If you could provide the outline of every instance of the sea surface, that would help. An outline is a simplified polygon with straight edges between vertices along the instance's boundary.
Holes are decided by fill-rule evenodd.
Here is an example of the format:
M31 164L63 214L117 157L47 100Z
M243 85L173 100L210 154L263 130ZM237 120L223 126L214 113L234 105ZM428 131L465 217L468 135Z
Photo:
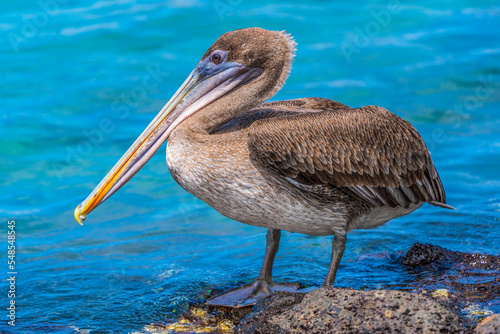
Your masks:
M369 289L401 287L417 278L397 262L415 242L435 244L452 250L500 255L500 6L497 1L311 1L298 4L281 1L215 0L159 1L135 0L86 1L80 0L5 1L0 12L1 135L0 140L0 269L0 333L118 333L143 332L148 324L171 320L191 303L201 302L210 291L250 281L258 274L263 259L266 230L231 221L183 190L171 177L165 164L165 145L124 188L91 214L81 227L73 218L74 208L86 197L173 94L217 37L227 31L254 26L291 33L299 45L291 74L285 86L272 100L313 96L333 99L351 106L380 105L411 122L426 140L454 211L425 205L413 214L392 221L377 229L351 231L337 278L337 286ZM283 233L281 246L275 262L274 277L279 281L299 281L309 285L320 285L328 269L332 238ZM15 328L7 324L10 271L15 271ZM8 269L8 221L15 225L15 268ZM486 312L500 312L498 299L477 306Z

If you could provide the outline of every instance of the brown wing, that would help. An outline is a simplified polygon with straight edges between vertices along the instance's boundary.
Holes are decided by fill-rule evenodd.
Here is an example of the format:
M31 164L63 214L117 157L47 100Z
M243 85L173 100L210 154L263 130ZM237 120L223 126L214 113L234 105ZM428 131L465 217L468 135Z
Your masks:
M357 198L373 205L401 206L407 208L412 204L424 202L447 208L444 189L421 135L406 121L381 107L369 106L355 109L341 106L335 109L321 108L319 112L301 112L294 115L261 119L254 122L249 128L248 144L251 156L264 166L282 175L299 188L316 193L321 196L328 196L332 189L339 188Z

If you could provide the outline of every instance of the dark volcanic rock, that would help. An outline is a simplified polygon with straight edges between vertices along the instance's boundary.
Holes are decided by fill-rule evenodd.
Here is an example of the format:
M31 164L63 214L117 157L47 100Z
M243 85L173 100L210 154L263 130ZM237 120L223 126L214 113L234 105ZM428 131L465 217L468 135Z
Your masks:
M474 332L474 334L496 334L500 333L500 314L496 314L488 317L483 320L476 328Z
M417 267L429 264L438 261L452 261L457 259L458 255L451 251L438 246L426 244L415 243L408 251L404 257L401 262L404 266Z
M443 267L466 267L470 269L492 270L496 271L500 271L500 257L494 255L476 254L478 253L471 254L452 251L435 245L415 243L408 251L401 261L403 265L415 268L431 264Z
M463 331L459 317L438 302L427 296L403 291L385 290L363 291L340 288L321 288L305 294L279 292L259 302L254 308L240 323L236 329L235 333L422 333L459 333Z
M488 314L492 312L498 312L498 299L500 295L500 257L495 255L477 254L471 254L451 251L438 246L418 244L413 245L402 259L400 263L407 267L408 272L415 277L410 286L417 290L424 291L430 291L430 295L445 301L455 312L460 313L468 328L472 328Z

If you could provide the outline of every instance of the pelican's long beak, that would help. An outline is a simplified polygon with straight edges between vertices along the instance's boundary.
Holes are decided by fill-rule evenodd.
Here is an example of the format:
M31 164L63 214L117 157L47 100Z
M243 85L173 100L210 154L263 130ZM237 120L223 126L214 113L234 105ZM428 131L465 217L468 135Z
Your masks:
M112 195L138 172L168 138L175 127L192 114L239 86L256 78L262 73L262 69L250 68L238 63L226 63L215 69L207 69L206 61L201 61L178 90L154 119L88 197L75 209L74 216L78 223L82 224L88 214Z

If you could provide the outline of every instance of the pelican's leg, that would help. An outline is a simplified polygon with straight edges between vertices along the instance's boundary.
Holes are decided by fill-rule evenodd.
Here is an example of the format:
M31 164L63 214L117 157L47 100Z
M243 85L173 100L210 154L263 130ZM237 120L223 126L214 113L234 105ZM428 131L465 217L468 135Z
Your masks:
M279 244L281 235L281 230L277 229L268 229L266 237L266 248L264 260L260 273L257 278L256 281L264 282L269 284L273 284L272 277L272 272L275 256L279 248Z
M322 286L324 287L333 286L341 258L345 249L346 239L346 235L344 234L342 235L335 235L332 244L332 253L330 267L324 282Z
M279 243L281 234L281 230L277 229L268 229L266 237L267 242L265 255L263 265L257 279L253 282L225 292L207 300L206 304L229 307L242 307L254 305L259 300L268 296L275 291L295 291L301 288L299 283L277 283L272 280L272 271L274 259L279 247Z

